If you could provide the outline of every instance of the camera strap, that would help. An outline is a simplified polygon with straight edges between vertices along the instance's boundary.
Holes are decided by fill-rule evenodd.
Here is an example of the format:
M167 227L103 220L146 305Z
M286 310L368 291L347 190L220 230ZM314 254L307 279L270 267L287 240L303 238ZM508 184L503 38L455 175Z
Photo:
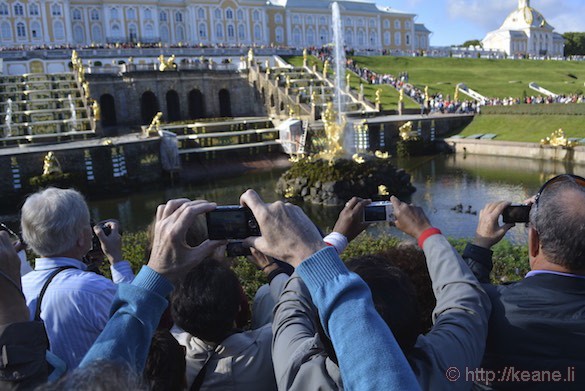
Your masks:
M41 312L41 306L42 300L44 296L49 285L55 277L56 275L65 270L75 268L74 266L63 266L58 268L49 276L47 280L44 284L41 290L37 299L35 314L34 321L42 321L40 316Z

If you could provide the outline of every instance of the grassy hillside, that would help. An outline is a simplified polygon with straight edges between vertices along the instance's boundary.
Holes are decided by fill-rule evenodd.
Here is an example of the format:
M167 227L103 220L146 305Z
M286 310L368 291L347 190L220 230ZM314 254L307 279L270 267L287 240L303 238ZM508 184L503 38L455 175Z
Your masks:
M460 135L466 136L483 133L490 133L498 135L496 140L516 141L527 142L538 142L542 139L551 135L552 131L562 128L568 138L574 137L585 138L585 121L583 116L549 115L478 115L473 121Z
M375 56L377 57L353 57L358 64L369 68L379 73L390 73L396 75L406 70L409 74L411 83L419 87L429 86L429 92L434 93L441 92L445 95L449 94L453 96L456 84L462 82L483 95L493 97L522 97L524 93L531 96L533 91L528 88L528 83L535 82L547 89L559 94L582 93L585 89L585 62L572 62L525 60L498 60L442 58L405 57Z
M375 93L378 88L382 88L381 103L384 110L395 110L398 108L399 94L395 89L390 86L384 85L370 85L364 82L364 96L372 102L375 102ZM289 56L283 58L292 65L300 67L303 63L303 56ZM357 75L351 72L350 84L352 89L356 91L359 91L360 80ZM322 71L322 63L315 57L309 57L309 66L312 67L312 64L317 64L318 69ZM409 99L404 99L405 108L420 108L417 104Z

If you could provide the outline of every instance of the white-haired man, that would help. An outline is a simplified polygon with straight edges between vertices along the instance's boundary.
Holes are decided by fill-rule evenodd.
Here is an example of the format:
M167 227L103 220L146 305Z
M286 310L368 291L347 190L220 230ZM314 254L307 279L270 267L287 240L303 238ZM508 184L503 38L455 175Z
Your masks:
M32 318L42 319L45 324L50 345L50 351L63 360L69 370L77 367L104 327L109 318L110 308L116 292L116 283L132 281L134 275L128 262L122 261L121 246L121 239L117 222L112 220L104 223L112 231L108 236L101 227L95 227L94 231L100 240L102 249L111 265L112 277L114 282L100 275L87 271L83 259L92 247L92 231L88 207L82 195L77 191L70 189L47 188L28 197L21 210L21 222L23 238L29 247L40 257L36 259L35 270L22 278L22 286Z

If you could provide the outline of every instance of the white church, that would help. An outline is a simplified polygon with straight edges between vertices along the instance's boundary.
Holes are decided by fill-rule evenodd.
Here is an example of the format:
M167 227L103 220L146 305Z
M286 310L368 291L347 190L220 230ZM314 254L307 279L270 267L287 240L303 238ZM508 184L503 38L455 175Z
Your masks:
M498 50L504 52L510 56L524 56L535 57L548 56L555 57L564 55L564 39L561 34L554 32L554 27L549 24L541 13L531 7L530 0L519 0L517 9L511 12L499 29L488 33L482 42L484 50Z

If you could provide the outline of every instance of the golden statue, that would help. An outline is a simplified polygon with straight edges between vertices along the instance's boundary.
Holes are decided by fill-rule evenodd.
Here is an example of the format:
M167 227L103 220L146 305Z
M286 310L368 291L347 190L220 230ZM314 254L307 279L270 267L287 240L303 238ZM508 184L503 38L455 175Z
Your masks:
M329 70L330 64L329 60L325 60L323 70L323 78L326 79L327 79L327 75Z
M399 103L403 103L404 97L404 90L402 87L399 91Z
M380 88L378 88L375 93L375 103L376 105L380 105L381 103L381 99L382 89Z
M311 101L314 105L315 103L316 105L317 93L314 89L311 94Z
M546 137L545 139L541 139L540 143L543 145L558 146L566 148L571 148L576 146L580 143L568 140L565 135L564 131L560 128L552 133L550 137Z
M287 75L286 78L286 88L290 88L291 84L291 82L290 75Z
M334 108L333 102L328 102L322 117L324 122L324 126L327 139L327 150L321 155L332 161L334 157L342 154L343 148L343 131L345 128L346 120L343 116L340 124L337 123L337 114Z
M350 86L351 75L352 74L348 73L346 75L346 86L350 87L348 86Z
M303 51L303 64L305 67L307 63L308 53L306 48L304 48Z
M379 185L378 188L378 195L383 196L389 196L390 194L388 190L387 186L383 185Z
M153 118L150 125L146 128L145 132L146 132L147 136L153 135L157 135L160 129L161 121L161 120L163 113L161 112L157 112L157 113Z
M93 100L92 107L93 116L95 120L95 121L99 121L101 118L101 111L100 106L96 100Z
M455 89L454 97L454 101L457 102L459 101L459 85L457 85Z
M77 61L79 58L78 54L76 50L72 50L71 61L74 65L77 64Z
M174 54L170 56L167 60L165 60L164 55L160 54L158 58L159 62L159 71L162 72L170 70L175 70L177 69L177 65L175 62L175 56Z
M407 141L411 139L412 137L411 132L412 134L413 125L411 121L408 121L403 125L399 128L400 134L400 136L403 141Z
M87 81L83 81L82 86L82 87L86 100L89 100L90 98L90 89L89 84Z
M44 159L43 168L43 172L42 176L48 176L54 174L62 174L62 172L59 161L53 153L51 150L45 157Z
M254 53L252 48L250 48L247 55L248 57L248 62L250 66L253 64L254 60Z
M428 102L430 99L428 86L425 86L425 102Z

